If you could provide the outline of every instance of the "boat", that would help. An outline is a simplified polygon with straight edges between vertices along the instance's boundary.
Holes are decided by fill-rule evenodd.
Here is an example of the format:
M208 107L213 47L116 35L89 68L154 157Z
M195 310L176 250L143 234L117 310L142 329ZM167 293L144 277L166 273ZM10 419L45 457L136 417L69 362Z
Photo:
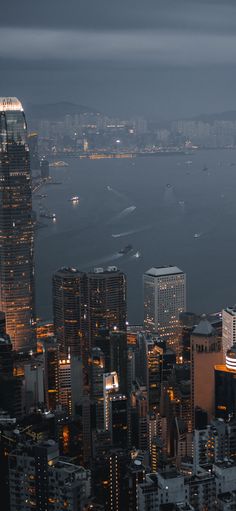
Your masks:
M172 186L172 185L168 183L166 186L166 188L171 188Z
M43 199L47 197L47 195L45 194L37 194L36 193L35 198L39 199Z
M74 196L70 198L69 201L73 203L74 203L74 204L79 202L79 197L78 196Z
M60 168L64 167L68 167L70 165L66 162L62 161L53 161L55 162L51 162L49 165L49 167L57 167L55 168L62 167Z
M185 202L183 201L179 201L179 205L182 206L186 205L185 204Z
M136 257L137 259L141 257L141 253L142 252L138 251L134 254L135 259Z
M126 246L122 249L119 252L120 255L127 255L133 250L133 246L132 245L128 245Z
M202 170L203 171L207 171L208 169L207 165L206 167L205 165Z
M50 219L52 219L54 222L56 219L56 215L55 213L51 213L43 210L41 212L40 210L39 216L43 218Z
M184 163L187 165L191 165L192 164L192 160L188 160Z
M195 233L194 236L195 239L200 238L201 234L202 233Z

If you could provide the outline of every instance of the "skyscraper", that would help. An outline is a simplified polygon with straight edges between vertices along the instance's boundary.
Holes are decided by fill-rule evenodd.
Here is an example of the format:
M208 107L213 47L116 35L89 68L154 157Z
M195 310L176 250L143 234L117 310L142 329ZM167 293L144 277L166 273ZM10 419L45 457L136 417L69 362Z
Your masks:
M163 267L155 267L150 269L145 273L143 278L144 292L144 324L147 330L158 333L160 337L168 341L169 345L174 344L179 320L179 314L186 310L186 275L180 269L175 266L165 266Z
M53 303L54 325L55 335L63 351L67 353L69 347L72 354L83 356L86 366L92 348L96 346L95 338L102 329L112 329L115 327L119 330L126 330L126 324L127 315L126 306L126 276L119 270L113 266L106 269L100 268L95 269L94 272L84 273L74 268L61 268L53 275Z
M70 348L71 354L82 355L83 351L83 328L85 297L85 278L84 274L74 268L63 267L56 272L53 277L53 305L54 327L55 335L62 351L67 355Z
M115 328L120 331L126 330L127 311L126 294L126 278L125 274L115 267L111 266L106 269L100 268L96 268L94 271L87 274L87 289L88 296L87 309L88 331L89 337L88 341L89 347L93 346L94 344L95 337L101 329L111 329Z
M5 311L7 332L11 337L14 348L18 350L32 347L34 335L33 329L34 317L34 240L32 214L32 201L29 150L27 142L27 127L24 112L20 101L16 98L0 98L0 224L0 310Z
M192 425L193 429L198 426L195 414L196 408L201 408L208 416L208 421L210 421L214 415L214 398L215 394L214 371L214 366L222 364L223 360L222 341L221 337L218 336L216 331L206 318L204 315L199 323L194 329L191 336L191 391Z

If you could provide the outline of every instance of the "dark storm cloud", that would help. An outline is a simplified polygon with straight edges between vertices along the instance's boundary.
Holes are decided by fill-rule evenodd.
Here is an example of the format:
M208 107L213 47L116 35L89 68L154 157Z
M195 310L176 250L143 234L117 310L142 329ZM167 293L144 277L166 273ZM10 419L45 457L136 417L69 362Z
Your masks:
M0 54L2 94L15 94L21 96L25 102L67 99L119 113L151 113L171 117L207 111L235 108L234 92L236 76L236 1L226 0L41 0L41 2L10 0L1 11L0 22Z

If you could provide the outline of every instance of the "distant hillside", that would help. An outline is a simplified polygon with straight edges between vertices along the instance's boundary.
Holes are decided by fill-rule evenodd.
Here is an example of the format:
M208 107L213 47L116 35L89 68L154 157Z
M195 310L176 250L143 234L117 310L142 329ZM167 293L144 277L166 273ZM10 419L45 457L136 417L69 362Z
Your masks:
M89 113L98 113L97 109L89 107L82 105L74 104L70 102L58 102L58 103L30 105L28 109L27 116L32 119L38 120L42 119L55 120L60 120L68 114L72 115L76 114Z
M222 121L236 121L236 110L232 110L234 111L227 111L219 113L211 114L203 114L193 118L192 120L197 120L211 123L217 120Z

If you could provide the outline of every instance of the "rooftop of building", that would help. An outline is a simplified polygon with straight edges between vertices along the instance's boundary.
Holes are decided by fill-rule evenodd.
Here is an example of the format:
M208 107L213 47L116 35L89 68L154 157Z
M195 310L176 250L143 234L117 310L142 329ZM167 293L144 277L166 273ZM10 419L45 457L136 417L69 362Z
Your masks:
M21 102L15 97L0 97L0 111L23 111L23 108Z
M58 276L69 277L79 275L82 273L76 268L72 267L61 267L56 271L54 275Z
M214 467L216 467L220 469L225 469L234 468L235 470L236 466L236 460L230 458L222 461L219 461L214 463Z
M68 459L66 458L60 457L53 466L58 469L66 471L69 474L78 473L76 474L86 475L87 473L86 469L84 467L76 465L66 460Z
M179 504L171 503L160 504L160 511L192 511L193 509L193 507L188 504L182 503Z
M7 335L1 335L0 338L0 346L6 345L10 345L10 346L12 345L10 337Z
M233 492L228 492L222 493L218 495L218 500L226 504L229 504L235 502L236 495L236 491L231 491Z
M159 473L160 477L161 477L166 480L168 479L172 479L179 478L183 477L177 470L174 466L173 468L171 468L164 470L160 472Z
M193 331L193 335L206 336L204 337L212 336L216 334L216 332L214 328L210 322L208 320L204 314L202 317L202 318L196 327L195 327Z
M183 271L176 266L174 266L168 265L170 266L153 267L146 271L145 274L151 276L156 277L169 276L174 275L183 274Z
M95 276L96 274L96 277L100 275L115 274L119 273L123 273L118 267L114 266L109 266L105 268L103 267L95 267L92 272L92 270L88 272L89 277L90 276Z
M231 316L236 316L236 303L235 305L226 307L224 310L224 312L228 312L226 313L233 315Z

